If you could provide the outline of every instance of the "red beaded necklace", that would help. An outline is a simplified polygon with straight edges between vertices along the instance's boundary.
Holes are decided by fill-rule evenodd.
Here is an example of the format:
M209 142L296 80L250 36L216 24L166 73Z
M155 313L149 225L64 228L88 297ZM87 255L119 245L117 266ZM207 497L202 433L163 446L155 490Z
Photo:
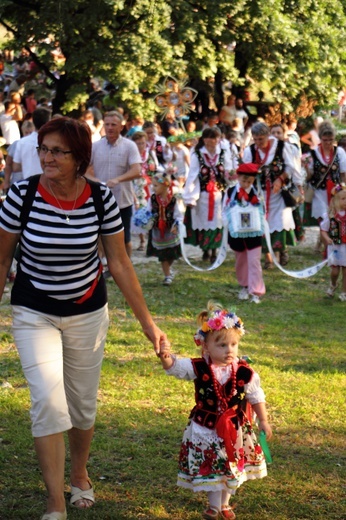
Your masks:
M228 409L228 401L236 392L236 384L237 362L235 361L232 362L232 367L230 379L231 379L231 390L226 396L225 391L225 384L223 385L218 381L215 375L212 365L212 362L210 358L209 364L213 386L218 402L218 407L221 412L222 413Z
M324 150L322 144L319 144L319 148L321 153L322 158L325 164L328 165L333 161L334 157L334 147L333 147L329 156L325 155Z
M266 146L263 151L264 153L265 154L263 159L261 159L258 148L256 148L255 162L261 166L265 164L267 160L271 146L271 143L269 139L268 142Z

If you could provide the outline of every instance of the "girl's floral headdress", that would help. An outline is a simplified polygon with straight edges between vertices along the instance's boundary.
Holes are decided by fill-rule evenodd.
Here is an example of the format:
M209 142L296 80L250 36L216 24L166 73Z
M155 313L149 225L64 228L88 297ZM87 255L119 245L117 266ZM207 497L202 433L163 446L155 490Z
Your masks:
M197 346L200 346L205 341L207 333L211 331L217 331L223 329L237 329L241 337L245 333L244 326L242 321L235 313L229 312L226 310L216 310L211 312L207 318L203 322L201 327L194 336L194 340Z
M161 184L163 184L167 186L170 186L172 181L171 176L168 172L161 172L157 171L153 176L154 179Z
M340 184L338 184L332 188L331 193L332 196L334 196L341 191L346 190L346 184L342 183Z

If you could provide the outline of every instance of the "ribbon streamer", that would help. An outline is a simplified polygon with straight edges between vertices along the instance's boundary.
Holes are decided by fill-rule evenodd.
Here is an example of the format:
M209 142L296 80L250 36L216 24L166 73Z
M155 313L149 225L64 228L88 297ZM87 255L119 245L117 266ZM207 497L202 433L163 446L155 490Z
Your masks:
M308 278L316 274L327 264L329 259L333 257L334 253L333 253L325 260L315 265L300 271L294 271L288 270L283 268L277 260L274 253L272 249L268 222L266 220L264 221L265 237L266 241L269 252L271 255L274 263L282 272L291 277L298 278Z
M218 255L214 263L210 267L206 268L201 268L193 265L189 260L187 256L185 246L184 239L186 236L186 228L183 222L179 222L179 230L180 244L183 257L186 263L191 267L197 271L204 272L215 270L217 268L223 263L227 255L228 233L228 228L225 226L223 229L223 234L221 246L219 249Z

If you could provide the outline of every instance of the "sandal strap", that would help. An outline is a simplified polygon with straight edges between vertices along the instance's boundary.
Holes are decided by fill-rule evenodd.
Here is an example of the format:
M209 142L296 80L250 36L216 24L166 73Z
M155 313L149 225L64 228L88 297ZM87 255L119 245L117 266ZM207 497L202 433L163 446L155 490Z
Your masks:
M91 487L87 490L83 490L75 486L71 486L71 493L70 504L72 505L76 502L80 500L88 500L94 503L95 501L94 493L92 485L90 480L88 480L88 484L89 483Z

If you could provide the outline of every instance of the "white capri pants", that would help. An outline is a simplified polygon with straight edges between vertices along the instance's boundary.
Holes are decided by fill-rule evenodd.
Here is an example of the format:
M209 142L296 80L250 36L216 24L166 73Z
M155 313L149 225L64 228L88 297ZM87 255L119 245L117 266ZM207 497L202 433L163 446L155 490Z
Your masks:
M65 431L75 427L82 430L90 429L95 421L97 402L97 394L104 349L109 321L107 304L99 310L85 314L63 317L41 313L22 306L13 306L13 332L23 371L29 386L31 398L31 410L32 432L34 437L40 437Z

